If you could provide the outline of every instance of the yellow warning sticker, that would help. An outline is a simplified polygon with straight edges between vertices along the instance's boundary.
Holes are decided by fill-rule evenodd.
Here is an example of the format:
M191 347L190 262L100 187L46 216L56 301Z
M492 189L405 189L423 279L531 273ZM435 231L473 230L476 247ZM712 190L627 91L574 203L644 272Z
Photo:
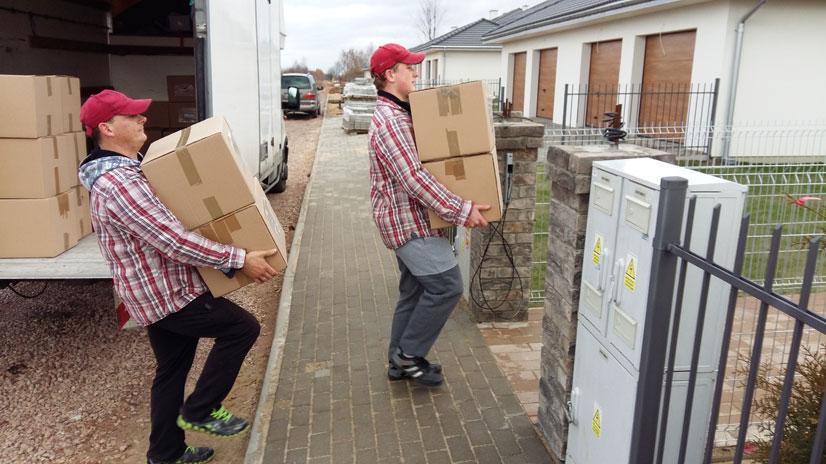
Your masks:
M593 414L591 427L594 434L596 438L601 438L601 411L598 405L595 402L594 407L594 414Z
M628 254L627 259L627 263L625 268L624 279L624 286L630 291L635 291L636 286L637 266L637 258L633 255Z
M594 246L592 254L592 260L594 265L599 266L602 252L603 244L603 238L600 234L595 234L595 239Z

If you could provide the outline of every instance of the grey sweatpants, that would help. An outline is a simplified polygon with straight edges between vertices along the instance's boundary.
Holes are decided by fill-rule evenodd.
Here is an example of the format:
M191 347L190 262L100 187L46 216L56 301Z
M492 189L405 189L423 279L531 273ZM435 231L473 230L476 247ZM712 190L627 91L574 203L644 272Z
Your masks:
M399 296L392 323L388 359L398 346L407 355L425 357L435 342L443 327L462 295L462 280L460 271L451 247L445 238L415 238L395 251L400 271Z

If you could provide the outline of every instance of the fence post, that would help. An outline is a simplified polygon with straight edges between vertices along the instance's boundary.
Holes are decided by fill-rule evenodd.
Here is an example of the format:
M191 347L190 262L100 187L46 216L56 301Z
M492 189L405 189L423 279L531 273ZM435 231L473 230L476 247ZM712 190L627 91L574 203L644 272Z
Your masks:
M568 89L569 84L565 84L564 89L563 111L562 128L563 130L566 129L567 118L567 114L568 96L569 96Z
M653 251L649 289L648 293L640 362L639 379L636 396L630 455L630 463L653 463L658 444L664 446L660 441L665 437L657 437L661 398L668 339L664 334L668 334L678 258L667 249L671 243L679 243L687 188L687 180L679 177L664 177L661 181L656 224L652 243Z
M719 90L719 86L720 78L716 78L714 82L713 97L710 116L710 127L707 146L706 150L707 150L706 156L710 159L712 155L712 147L714 135L716 124L716 113L718 100Z

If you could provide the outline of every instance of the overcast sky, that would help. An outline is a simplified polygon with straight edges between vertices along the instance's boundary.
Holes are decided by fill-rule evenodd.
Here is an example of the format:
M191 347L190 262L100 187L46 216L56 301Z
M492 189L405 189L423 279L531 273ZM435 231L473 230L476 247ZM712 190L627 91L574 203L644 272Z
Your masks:
M419 0L284 0L284 11L287 37L285 47L282 53L282 66L288 66L304 58L311 69L320 68L326 71L335 63L341 50L352 48L363 49L371 44L376 47L387 42L397 42L409 48L424 42L416 27L414 19L419 11ZM525 5L535 6L540 0L441 0L445 11L445 18L440 27L439 35L448 32L452 26L461 26L489 16L489 10L496 9L500 14Z

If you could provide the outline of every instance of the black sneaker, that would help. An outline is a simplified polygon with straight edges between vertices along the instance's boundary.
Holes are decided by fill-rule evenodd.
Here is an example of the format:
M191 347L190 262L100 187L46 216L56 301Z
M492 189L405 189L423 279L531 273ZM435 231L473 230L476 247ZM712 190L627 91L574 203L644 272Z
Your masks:
M207 433L218 436L227 437L236 435L247 429L249 424L248 421L233 415L222 405L219 409L213 410L208 418L202 421L191 421L187 420L180 414L177 419L177 424L181 429Z
M415 357L411 359L403 356L401 350L398 348L391 358L391 366L402 372L405 377L413 380L420 384L427 386L439 386L443 381L443 377L424 357Z
M409 377L404 370L400 369L395 366L389 360L388 373L388 379L391 381L395 381L402 380ZM442 374L442 366L437 363L431 363L423 358L428 367L437 373Z
M147 458L147 464L191 464L206 463L212 460L214 456L214 449L207 447L187 447L183 454L180 458L170 461L164 461Z

